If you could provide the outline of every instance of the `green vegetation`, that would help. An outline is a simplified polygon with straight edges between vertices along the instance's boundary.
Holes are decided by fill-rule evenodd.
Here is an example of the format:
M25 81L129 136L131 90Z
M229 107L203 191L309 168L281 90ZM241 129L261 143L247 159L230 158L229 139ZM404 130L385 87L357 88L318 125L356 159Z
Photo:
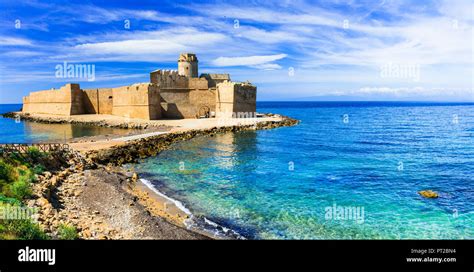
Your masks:
M21 202L16 199L12 198L9 198L2 195L0 195L0 203L3 203L13 205L19 205L17 206L21 205Z
M58 232L59 234L59 238L63 240L75 240L79 238L78 232L77 231L75 227L67 225L60 225L59 228Z
M39 225L35 223L31 220L4 220L0 219L0 240L43 240L48 239L47 235L40 229Z
M31 192L30 188L31 182L35 182L35 173L24 164L24 162L13 159L8 160L0 159L0 195L20 200L20 201L30 196Z
M28 153L28 157L32 160L36 160L35 161L43 157L43 153L36 147L29 147L27 153Z
M31 188L31 184L36 181L35 175L43 172L45 168L40 159L45 155L35 148L28 149L28 156L23 157L14 154L8 157L0 158L0 208L3 212L6 207L24 207L22 202L30 197L32 193ZM0 217L0 239L14 239L23 240L44 239L48 238L44 232L39 228L38 224L33 222L31 219L21 220L6 219Z

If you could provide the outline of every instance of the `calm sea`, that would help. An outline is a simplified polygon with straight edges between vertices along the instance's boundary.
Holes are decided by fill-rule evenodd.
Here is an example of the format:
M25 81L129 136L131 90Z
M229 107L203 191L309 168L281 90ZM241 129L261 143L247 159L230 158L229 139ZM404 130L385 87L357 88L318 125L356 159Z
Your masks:
M231 133L210 137L201 137L175 144L173 148L134 166L136 170L159 190L184 203L197 217L204 217L221 225L232 228L248 238L267 239L474 239L474 104L458 104L355 102L258 102L258 111L284 114L302 120L299 126L252 132ZM418 195L419 190L434 190L441 196L437 199L425 199Z
M63 142L69 139L90 136L113 134L124 135L130 132L128 130L90 126L66 124L43 124L0 117L0 143L28 143L49 142L56 143ZM21 104L0 104L0 114L10 112L20 111L22 106Z

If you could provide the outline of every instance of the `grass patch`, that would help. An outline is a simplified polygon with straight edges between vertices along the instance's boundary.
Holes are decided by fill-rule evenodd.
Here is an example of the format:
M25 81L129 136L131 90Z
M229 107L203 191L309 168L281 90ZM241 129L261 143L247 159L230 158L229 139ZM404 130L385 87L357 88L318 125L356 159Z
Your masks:
M47 240L48 236L40 229L39 225L31 220L0 220L0 240Z
M0 159L0 194L10 198L14 198L19 200L23 200L31 196L31 182L35 182L35 173L26 165L19 161L15 160L10 160Z
M79 238L79 236L76 228L72 226L66 225L60 225L58 231L59 238L62 240L75 240Z
M29 147L27 151L28 156L30 160L32 160L36 161L45 156L45 154L40 151L37 147Z
M8 157L0 158L0 210L0 240L43 240L49 238L41 229L38 224L31 219L12 219L4 216L4 212L7 206L14 207L23 207L22 202L30 197L32 193L31 183L36 181L35 175L43 172L45 168L39 161L43 154L34 148L28 151L28 157L22 157L17 154L13 154Z
M22 203L18 200L14 198L9 198L2 195L0 195L0 205L3 204L7 204L20 206L21 204Z
M31 219L27 218L19 219L12 219L12 217L6 215L8 211L7 209L17 208L22 208L21 204L16 203L14 204L10 203L4 204L7 202L18 202L14 199L10 199L0 196L0 199L6 201L0 204L0 240L44 240L49 238L41 229L38 224Z

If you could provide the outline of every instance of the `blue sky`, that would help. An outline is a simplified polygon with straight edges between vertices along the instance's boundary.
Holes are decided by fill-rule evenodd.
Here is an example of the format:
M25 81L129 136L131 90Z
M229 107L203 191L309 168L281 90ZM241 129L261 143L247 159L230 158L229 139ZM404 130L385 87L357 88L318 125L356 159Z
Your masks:
M200 72L231 73L232 80L241 81L248 80L258 86L258 100L413 100L474 101L473 0L399 1L392 0L252 1L67 1L0 1L0 103L19 103L30 91L57 88L71 81L78 83L84 88L128 85L149 80L149 72L159 68L174 69L180 52L195 52L200 60ZM55 66L64 62L95 65L95 79L92 83L83 79L72 80L55 77Z

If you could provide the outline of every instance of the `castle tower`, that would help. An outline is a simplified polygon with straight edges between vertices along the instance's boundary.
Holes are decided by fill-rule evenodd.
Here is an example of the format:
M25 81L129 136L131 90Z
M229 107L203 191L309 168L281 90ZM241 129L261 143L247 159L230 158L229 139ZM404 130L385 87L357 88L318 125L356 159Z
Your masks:
M197 58L195 54L187 53L182 53L179 58L178 61L178 74L184 76L192 78L197 78L198 76L198 62Z

